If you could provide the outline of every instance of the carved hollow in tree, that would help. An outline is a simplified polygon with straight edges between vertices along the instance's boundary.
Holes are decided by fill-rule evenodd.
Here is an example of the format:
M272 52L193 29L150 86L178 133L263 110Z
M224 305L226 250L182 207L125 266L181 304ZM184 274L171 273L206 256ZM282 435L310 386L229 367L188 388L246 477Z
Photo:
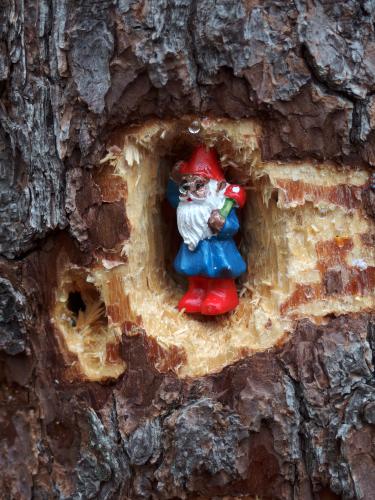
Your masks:
M126 335L134 335L141 329L158 344L163 356L154 356L155 366L160 370L172 369L181 377L202 375L216 371L252 353L269 348L284 341L301 318L308 318L318 324L325 321L324 316L367 311L374 307L375 264L373 252L368 243L374 228L373 223L362 207L361 197L369 182L369 171L360 168L348 170L329 163L303 162L299 163L263 162L260 155L261 125L252 120L202 119L187 117L178 120L155 121L116 132L108 146L108 154L97 167L94 178L104 200L122 200L130 230L129 236L104 256L98 252L94 263L86 272L85 281L95 284L108 317L109 331L116 332L122 328ZM172 265L179 243L174 216L166 206L166 188L171 169L177 160L187 159L198 142L217 149L227 179L247 190L247 201L242 214L242 228L238 243L247 265L247 273L237 281L240 304L233 313L210 319L188 317L177 310L176 305L183 293L185 284L174 271ZM111 373L104 367L98 379L122 373L124 366L116 361ZM64 330L68 350L75 351L75 342L69 344L71 326L67 327L57 322L57 326ZM62 280L57 297L63 292L66 310L69 296ZM165 357L168 351L179 354ZM90 368L82 370L89 376Z
M90 282L90 273L85 269L67 265L60 277L58 292L53 313L54 323L57 329L59 342L68 367L68 377L73 378L84 378L92 381L116 378L124 372L125 364L120 355L120 348L121 330L118 326L109 324L106 312L106 307L96 286Z

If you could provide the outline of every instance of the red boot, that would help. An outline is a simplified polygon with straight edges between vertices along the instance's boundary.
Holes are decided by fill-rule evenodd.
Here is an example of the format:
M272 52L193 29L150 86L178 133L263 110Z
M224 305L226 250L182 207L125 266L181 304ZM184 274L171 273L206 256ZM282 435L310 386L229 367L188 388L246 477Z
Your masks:
M201 307L206 295L208 286L208 279L203 277L196 276L188 278L189 285L188 290L179 302L178 307L179 310L185 309L185 312L190 313L197 313L201 312Z
M223 314L232 310L237 306L239 302L234 279L211 279L208 292L203 302L201 309L201 313L205 315L218 315Z

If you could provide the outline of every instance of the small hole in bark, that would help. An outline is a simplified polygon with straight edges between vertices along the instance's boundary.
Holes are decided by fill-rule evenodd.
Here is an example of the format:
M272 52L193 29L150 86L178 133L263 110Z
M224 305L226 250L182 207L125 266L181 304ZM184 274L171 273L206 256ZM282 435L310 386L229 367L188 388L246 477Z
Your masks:
M82 299L81 293L79 292L70 292L68 297L67 304L67 308L76 315L78 316L79 312L82 311L84 312L86 309L86 305L84 301Z
M125 366L120 354L119 346L121 339L121 332L118 327L110 327L108 319L105 304L100 292L94 283L90 282L90 276L85 269L75 268L65 269L61 277L61 281L58 293L60 297L56 304L54 316L58 327L63 336L67 350L78 357L79 364L73 361L70 365L80 369L87 378L94 380L99 380L118 377L123 371Z

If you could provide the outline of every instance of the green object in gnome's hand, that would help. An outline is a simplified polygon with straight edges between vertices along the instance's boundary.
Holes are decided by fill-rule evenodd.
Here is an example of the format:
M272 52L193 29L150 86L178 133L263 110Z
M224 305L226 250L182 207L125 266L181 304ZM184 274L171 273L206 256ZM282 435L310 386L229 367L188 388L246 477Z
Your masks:
M228 216L235 203L235 202L233 199L227 198L226 199L223 206L220 210L220 215L225 218Z

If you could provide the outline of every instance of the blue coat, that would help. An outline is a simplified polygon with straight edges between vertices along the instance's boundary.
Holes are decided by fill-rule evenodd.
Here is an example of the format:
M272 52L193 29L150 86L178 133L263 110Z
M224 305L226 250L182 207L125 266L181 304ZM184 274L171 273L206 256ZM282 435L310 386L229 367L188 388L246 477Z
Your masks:
M235 278L246 271L246 265L237 248L232 236L238 232L239 224L235 209L233 208L230 212L221 231L216 235L208 239L201 240L193 251L189 250L186 244L182 243L174 262L174 266L177 272L189 276L203 276L213 278ZM179 201L179 194L177 185L173 181L169 181L167 192L167 197L172 206L177 208Z

